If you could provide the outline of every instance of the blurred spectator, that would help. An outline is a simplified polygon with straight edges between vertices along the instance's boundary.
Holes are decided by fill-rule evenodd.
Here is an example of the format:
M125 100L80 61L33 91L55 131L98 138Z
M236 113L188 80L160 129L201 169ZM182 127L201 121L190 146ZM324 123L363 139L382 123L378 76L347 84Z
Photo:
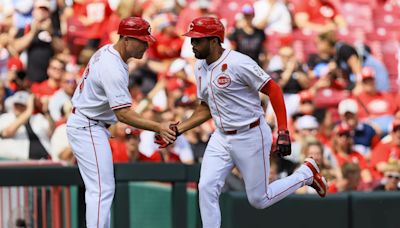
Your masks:
M328 0L310 0L306 1L294 1L294 18L296 26L301 29L304 29L319 33L344 28L346 27L346 23L344 19L340 14L333 3Z
M390 133L391 139L387 142L381 141L373 150L371 154L371 167L377 172L375 173L379 178L383 174L385 167L391 159L396 160L400 160L400 120L397 119L392 122L390 129Z
M50 125L47 119L40 113L33 114L34 112L34 96L25 91L19 91L9 98L13 106L11 111L0 115L0 156L4 158L20 160L35 159L45 159L49 158L50 145L50 141L49 137L51 133Z
M333 140L332 145L333 152L336 158L338 164L341 168L347 163L353 163L359 166L361 173L361 179L363 183L367 184L371 184L373 180L372 175L369 169L367 162L363 156L358 152L353 149L353 141L350 128L346 124L341 124L336 126L334 130Z
M287 34L292 32L292 21L290 13L286 5L282 1L278 0L256 0L253 5L255 10L255 16L253 20L253 24L258 28L264 31L267 35L275 33L282 34Z
M242 8L238 18L236 22L232 33L228 37L232 44L232 48L240 52L249 56L260 65L261 60L265 59L264 50L263 44L266 38L263 30L259 29L252 25L252 21L254 17L254 8L249 4L245 4Z
M369 161L371 154L371 150L379 143L380 139L379 135L375 131L369 124L358 121L358 107L357 102L353 99L347 99L340 102L338 108L338 112L339 112L342 124L346 124L352 132L353 140L354 142L353 149L360 153Z
M322 175L327 179L328 183L337 177L340 171L337 166L336 168L331 167L330 162L325 159L323 154L324 150L323 146L316 138L312 137L308 137L305 144L302 149L302 160L307 159L305 158L311 157L314 159L318 166L320 170ZM312 188L308 186L304 186L304 187L297 190L296 193L309 193L316 194L316 191Z
M162 13L158 15L153 19L153 24L155 24L157 30L155 34L156 40L149 48L149 59L156 60L160 61L171 60L175 58L180 57L181 48L183 43L183 37L177 33L176 28L176 21L177 19L175 14L169 13Z
M52 58L48 66L47 73L48 77L45 81L33 83L31 90L37 99L38 103L36 104L39 111L49 111L42 108L48 108L49 98L59 90L61 82L62 76L65 71L65 63L60 60L56 58Z
M374 56L371 52L371 50L367 45L363 45L362 47L363 49L362 53L363 59L363 67L369 67L373 69L374 69L376 78L375 83L376 88L378 91L382 91L389 92L390 88L391 88L390 84L389 75L385 65Z
M302 158L301 149L305 146L307 142L307 138L312 137L316 137L318 131L319 125L316 118L310 115L305 115L296 119L295 124L295 132L294 136L295 140L292 144L292 151L291 155L287 156L286 158L294 163L299 164L302 162ZM330 149L324 145L324 149L323 153L324 157L329 163L330 166L335 167L337 166L335 158L332 153Z
M395 100L393 95L389 93L385 92L381 92L376 90L375 81L375 72L370 68L365 67L362 71L361 76L362 87L359 94L355 96L358 103L358 115L361 120L369 121L375 127L376 125L377 129L376 130L384 135L388 134L388 129L395 113L397 109Z
M107 0L84 0L82 5L82 9L81 15L78 16L83 24L86 28L86 37L88 40L87 46L94 48L98 48L102 37L107 27L107 23L110 16L112 12L112 10Z
M15 40L13 44L13 48L19 53L27 49L28 60L27 58L27 79L32 82L41 82L47 79L46 71L49 63L49 59L53 56L54 52L52 45L55 37L53 33L52 23L50 16L50 3L46 0L38 0L34 2L34 7L32 13L33 19L30 25L28 24L27 28L27 32L20 38Z
M125 135L126 145L127 155L130 162L134 162L139 160L140 153L139 149L140 137L140 131L137 129L128 128L126 129L125 130Z
M383 170L384 176L381 181L380 185L378 185L375 189L374 187L374 191L399 191L400 189L400 161L398 160L391 159L385 166Z
M72 105L70 101L68 100L63 104L60 118L64 119L63 123L56 127L50 140L51 146L51 156L52 160L57 162L62 161L67 163L68 164L75 164L76 160L73 154L72 149L68 142L67 134L66 127L67 129L66 121L68 118L70 114L72 109Z
M331 183L329 187L328 192L332 193L345 192L353 191L357 191L361 190L359 186L360 186L361 178L361 172L360 168L357 164L349 162L345 162L341 167L341 177Z
M303 90L309 88L311 82L307 74L303 70L301 65L296 58L293 48L288 46L284 46L279 49L278 55L273 57L270 62L268 69L272 78L279 84L282 89L284 93L284 97L288 116L292 115L298 110L299 106L299 97L298 93Z
M74 73L66 72L65 71L61 77L61 88L54 93L54 94L50 96L49 101L49 111L52 118L55 122L59 121L61 117L61 111L64 104L71 99L76 87L77 87L77 83L76 78Z
M110 145L111 147L113 162L115 163L124 162L128 162L129 160L127 151L126 136L128 134L134 133L134 129L130 127L130 126L126 124L121 122L118 122L112 126L110 130L112 136L109 140Z
M325 32L319 34L316 40L316 44L318 52L318 56L323 60L327 61L332 64L327 66L329 71L330 71L336 68L340 68L344 76L344 77L350 79L351 82L356 83L356 75L359 75L361 72L361 62L357 52L355 48L350 45L343 42L337 40L335 32Z

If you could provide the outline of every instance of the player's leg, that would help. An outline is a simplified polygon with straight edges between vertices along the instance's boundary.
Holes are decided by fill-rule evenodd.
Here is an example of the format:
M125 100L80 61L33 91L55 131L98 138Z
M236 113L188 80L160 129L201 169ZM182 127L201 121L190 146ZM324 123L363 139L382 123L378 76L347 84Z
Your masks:
M114 194L115 186L111 149L108 140L109 133L107 129L99 126L95 126L85 129L78 129L69 127L67 131L73 152L77 159L80 172L85 185L86 217L87 228L110 227L110 210Z
M268 183L269 175L269 157L272 140L270 127L263 121L259 126L237 135L232 140L232 158L239 169L244 179L246 187L246 191L250 204L256 208L263 209L275 203L296 191L299 188L307 184L311 184L313 175L312 171L307 167L303 165L291 175L285 178L275 181L270 184Z
M221 217L219 203L219 197L227 175L231 172L233 165L232 160L229 153L226 149L225 140L225 136L217 131L212 136L207 146L203 159L201 167L199 187L199 203L203 226L203 228L220 228L221 224Z

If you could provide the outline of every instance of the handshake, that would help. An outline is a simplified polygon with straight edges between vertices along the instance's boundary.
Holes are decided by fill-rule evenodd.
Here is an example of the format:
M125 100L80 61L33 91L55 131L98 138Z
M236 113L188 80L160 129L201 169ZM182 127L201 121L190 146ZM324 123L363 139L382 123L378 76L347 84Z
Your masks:
M155 138L154 142L159 145L159 147L160 149L165 148L173 143L174 142L166 142L158 132L155 136ZM178 130L177 125L180 123L178 122L176 123L172 123L169 125L169 129L173 130L175 133L175 141L180 134Z

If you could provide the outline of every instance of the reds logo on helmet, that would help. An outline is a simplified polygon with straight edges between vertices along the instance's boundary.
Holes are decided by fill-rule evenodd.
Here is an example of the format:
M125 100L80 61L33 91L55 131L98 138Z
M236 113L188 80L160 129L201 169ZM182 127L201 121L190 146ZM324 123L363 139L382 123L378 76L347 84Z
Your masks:
M228 87L231 83L231 77L230 79L229 75L225 74L222 74L218 76L217 77L214 81L214 84L219 88L224 88Z

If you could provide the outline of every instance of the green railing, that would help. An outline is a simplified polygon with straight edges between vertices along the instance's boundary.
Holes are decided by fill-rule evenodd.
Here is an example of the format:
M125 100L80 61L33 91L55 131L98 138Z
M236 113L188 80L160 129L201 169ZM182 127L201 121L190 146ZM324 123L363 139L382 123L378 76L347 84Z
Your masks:
M293 195L264 210L258 210L251 207L247 201L245 193L227 193L222 195L220 203L222 214L222 228L241 228L250 227L254 228L275 227L284 228L288 227L327 228L400 228L399 216L400 210L400 192L351 192L331 195L324 199L314 195ZM198 213L198 208L193 205L197 203L196 191L192 191L188 194L186 186L187 182L198 182L200 165L190 166L179 164L156 164L137 163L133 164L115 164L116 193L113 206L113 228L131 227L132 221L149 218L143 218L140 209L145 205L148 210L162 203L164 209L156 211L163 213L163 218L170 216L164 227L185 228L195 226L189 221L195 221L196 228L201 226ZM84 187L77 167L42 166L10 167L0 167L0 186L78 186L78 197L70 197L79 204L70 208L77 208L76 214L78 218L77 227L84 227L85 218ZM172 183L161 187L156 184L132 184L131 181L158 181ZM147 191L152 191L157 197L151 194L141 194ZM146 202L145 197L155 198ZM135 202L136 197L144 198ZM143 228L158 227L153 225Z
M134 164L115 164L114 170L116 185L116 192L113 204L113 227L129 227L130 222L129 187L129 182L134 181L153 181L172 182L171 207L172 228L187 228L187 209L186 182L198 182L199 165L189 166L181 164L165 164L143 163L136 163ZM7 186L79 186L79 190L78 197L79 201L78 210L78 227L85 227L84 223L85 219L84 191L83 182L81 178L77 167L64 167L47 165L45 166L19 166L15 167L11 166L4 167L0 167L0 186L4 187Z

